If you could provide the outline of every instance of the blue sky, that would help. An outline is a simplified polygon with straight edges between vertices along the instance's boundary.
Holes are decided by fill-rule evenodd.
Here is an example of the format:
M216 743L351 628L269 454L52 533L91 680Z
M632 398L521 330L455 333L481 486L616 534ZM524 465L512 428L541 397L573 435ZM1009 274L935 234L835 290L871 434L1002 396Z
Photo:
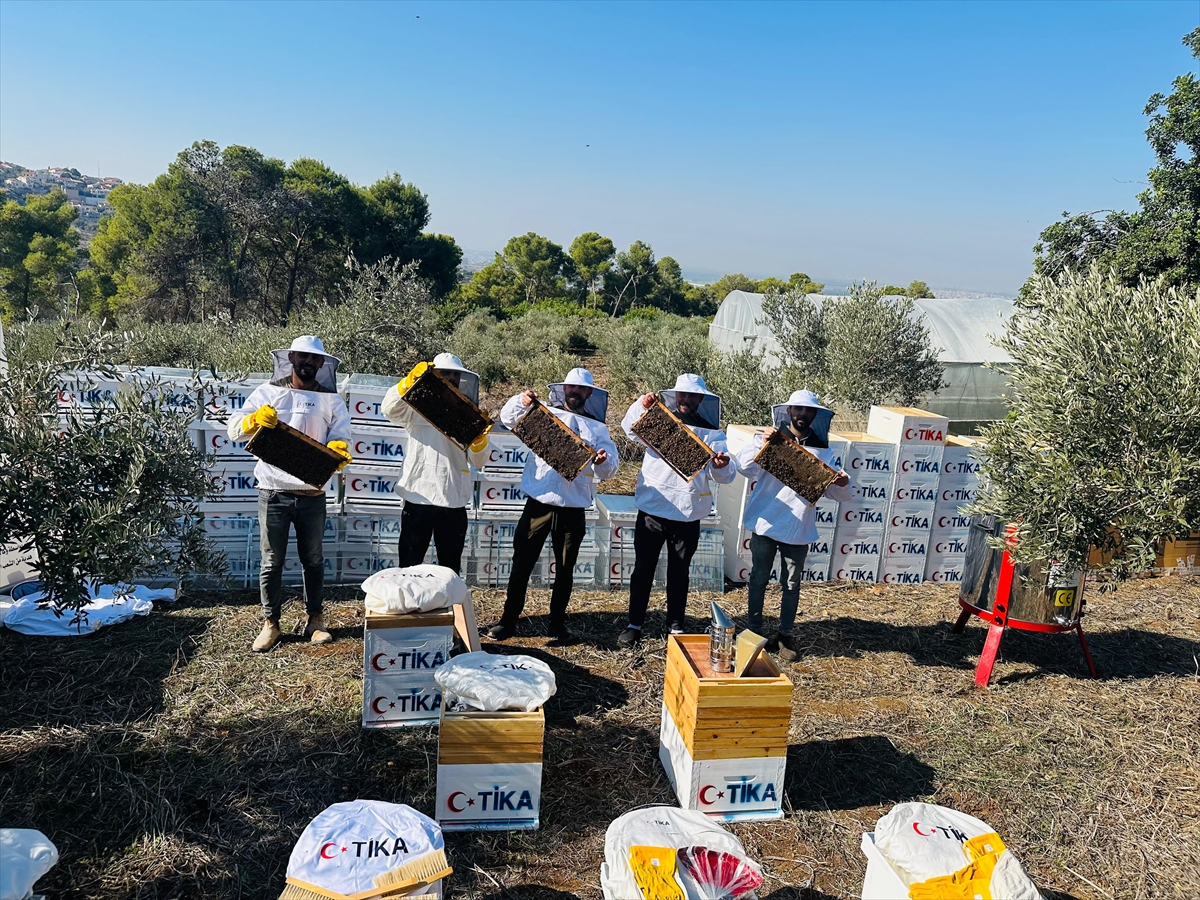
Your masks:
M434 230L453 235L465 249L498 250L510 236L532 230L565 244L583 230L598 230L624 245L641 238L691 272L743 271L756 276L802 271L826 279L926 280L935 287L1011 293L1028 275L1036 234L1062 212L1133 206L1153 159L1144 138L1146 98L1195 65L1180 38L1200 23L1200 2L1131 3L534 3L31 3L0 1L0 158L30 166L69 165L145 183L195 139L246 144L283 159L314 156L362 184L396 170L430 196Z

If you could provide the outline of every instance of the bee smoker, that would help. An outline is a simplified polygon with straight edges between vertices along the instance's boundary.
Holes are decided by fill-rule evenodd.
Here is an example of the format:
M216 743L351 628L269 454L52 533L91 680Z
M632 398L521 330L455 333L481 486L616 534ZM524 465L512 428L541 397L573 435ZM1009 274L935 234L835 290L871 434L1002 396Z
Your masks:
M709 628L710 644L709 661L713 670L718 673L730 673L734 670L735 636L736 625L714 600L711 604L711 623Z

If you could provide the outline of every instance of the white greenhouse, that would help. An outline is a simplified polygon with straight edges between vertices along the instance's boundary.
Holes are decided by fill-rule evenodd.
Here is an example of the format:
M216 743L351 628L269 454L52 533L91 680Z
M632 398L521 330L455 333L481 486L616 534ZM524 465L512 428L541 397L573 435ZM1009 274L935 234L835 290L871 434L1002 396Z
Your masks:
M929 331L932 344L940 350L939 359L945 368L946 387L920 401L919 405L959 423L972 423L1002 418L1006 412L1004 398L1007 388L1007 379L1003 372L984 368L985 363L1005 363L1011 361L1006 352L993 344L991 336L1002 334L1013 307L1013 301L1004 299L920 299L914 301L914 313L920 315ZM762 294L734 290L723 300L710 326L709 337L719 349L730 351L750 348L764 350L768 362L778 365L780 348L762 318ZM819 308L829 297L812 293L809 297Z

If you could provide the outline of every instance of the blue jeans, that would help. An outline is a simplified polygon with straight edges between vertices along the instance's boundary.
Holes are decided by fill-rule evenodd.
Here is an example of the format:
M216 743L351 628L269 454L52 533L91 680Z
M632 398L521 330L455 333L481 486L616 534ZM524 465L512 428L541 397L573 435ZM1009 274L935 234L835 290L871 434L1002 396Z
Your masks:
M763 610L766 590L777 551L780 557L780 582L783 587L778 630L781 635L792 635L798 606L801 577L808 548L808 544L794 545L782 543L756 533L751 535L750 544L752 564L748 593L748 625L750 630L761 635L763 627Z
M297 551L302 567L306 611L310 616L322 613L324 569L323 538L326 516L326 495L311 496L260 489L258 509L261 554L260 593L263 616L278 622L282 612L282 575L290 528L295 526Z

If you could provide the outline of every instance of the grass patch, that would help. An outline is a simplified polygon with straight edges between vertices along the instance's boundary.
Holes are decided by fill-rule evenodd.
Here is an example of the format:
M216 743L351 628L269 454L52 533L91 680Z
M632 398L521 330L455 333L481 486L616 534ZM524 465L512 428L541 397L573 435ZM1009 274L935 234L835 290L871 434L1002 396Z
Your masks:
M827 586L801 593L800 660L786 670L795 682L784 821L731 826L768 873L761 898L856 897L864 871L858 836L895 802L921 798L955 807L992 823L1050 897L1200 897L1200 618L1200 583L1165 577L1132 582L1113 595L1090 594L1088 626L1101 681L1090 681L1074 638L1009 632L988 693L972 689L972 674L985 634L977 623L956 637L947 633L957 609L950 588ZM128 624L80 639L34 638L0 629L0 679L7 689L0 715L0 823L40 828L58 845L62 858L41 887L56 898L276 898L292 845L309 820L330 803L362 797L401 802L432 811L437 739L432 728L364 731L359 727L362 610L355 592L338 588L327 608L336 641L320 648L292 639L265 656L248 653L259 618L256 594L193 594ZM656 755L664 653L661 610L648 621L648 638L633 655L615 651L627 597L619 593L580 593L571 601L571 624L582 640L568 649L544 649L548 593L531 590L528 619L510 647L544 658L555 669L560 691L548 704L542 828L537 833L447 835L452 896L466 898L596 898L605 827L614 817L640 804L675 802ZM476 591L481 625L499 617L502 591ZM706 625L708 594L694 594L688 608L695 631ZM745 590L723 596L727 610L745 616ZM288 624L302 612L292 603L284 615Z

